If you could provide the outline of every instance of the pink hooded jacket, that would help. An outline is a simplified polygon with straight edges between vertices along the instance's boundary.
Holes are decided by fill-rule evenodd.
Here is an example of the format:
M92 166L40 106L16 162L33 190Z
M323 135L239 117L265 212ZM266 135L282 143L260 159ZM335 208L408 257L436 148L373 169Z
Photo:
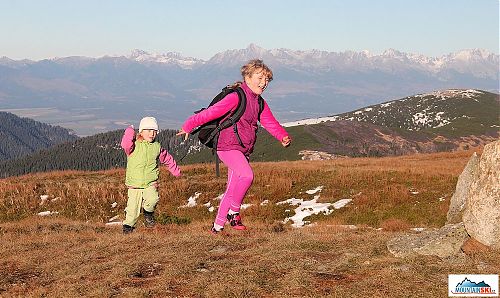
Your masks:
M242 147L239 143L232 127L222 130L219 137L217 149L219 151L239 150L247 156L253 152L256 136L259 109L258 96L244 82L241 86L245 93L247 98L247 105L244 113L236 125L242 142L245 147ZM236 91L229 94L219 102L197 114L193 115L186 120L182 127L186 132L190 132L195 128L210 121L218 118L227 113L227 111L236 109L239 100ZM288 134L275 118L265 100L264 101L264 107L260 117L260 124L275 138L280 142Z

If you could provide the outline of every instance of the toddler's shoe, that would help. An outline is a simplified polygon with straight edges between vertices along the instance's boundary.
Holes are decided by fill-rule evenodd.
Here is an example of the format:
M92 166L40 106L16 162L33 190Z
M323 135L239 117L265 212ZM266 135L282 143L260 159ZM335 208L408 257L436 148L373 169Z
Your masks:
M242 223L240 214L238 213L234 213L236 214L229 214L228 213L227 218L232 228L236 230L246 230L246 226Z
M154 227L156 223L154 217L154 212L149 212L145 210L144 211L144 223L145 227L150 228Z
M131 234L129 233L133 232L134 229L135 228L128 225L123 225L123 234Z

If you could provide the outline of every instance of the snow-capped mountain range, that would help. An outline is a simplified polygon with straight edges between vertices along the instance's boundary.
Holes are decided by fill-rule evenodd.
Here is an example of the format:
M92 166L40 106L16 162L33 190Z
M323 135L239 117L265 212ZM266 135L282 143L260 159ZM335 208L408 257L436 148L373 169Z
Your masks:
M260 58L271 67L274 73L274 79L264 95L274 114L282 122L338 114L408 95L448 89L477 89L499 93L499 55L480 49L465 50L438 57L429 57L390 49L380 54L373 54L367 51L330 52L317 50L265 49L251 43L247 48L224 51L205 61L173 52L157 53L135 50L126 56L106 56L98 58L82 57L64 57L35 61L0 58L0 109L43 122L62 126L73 130L79 135L88 135L119 128L125 123L137 123L146 113L159 118L161 127L177 129L189 115L203 107L226 85L240 79L240 66L251 59Z
M138 62L161 63L178 65L183 68L190 69L197 65L201 65L205 63L203 60L190 57L184 57L179 53L175 52L171 52L160 54L156 53L152 54L142 50L136 49L126 58L134 60Z
M479 77L492 78L498 78L499 55L495 54L483 49L469 49L437 57L430 57L420 54L406 53L393 49L389 49L380 54L373 54L368 51L354 52L356 51L331 52L316 50L310 50L306 51L285 49L284 48L268 50L251 43L246 49L228 50L217 54L207 61L190 57L183 57L180 53L170 52L165 54L151 53L140 50L133 50L129 58L139 62L146 62L176 64L183 68L195 68L207 64L239 65L239 62L259 57L270 63L278 63L283 65L316 68L325 71L339 69L355 68L359 70L382 69L390 70L404 65L409 68L425 70L435 73L447 69L454 69L460 72L471 72Z

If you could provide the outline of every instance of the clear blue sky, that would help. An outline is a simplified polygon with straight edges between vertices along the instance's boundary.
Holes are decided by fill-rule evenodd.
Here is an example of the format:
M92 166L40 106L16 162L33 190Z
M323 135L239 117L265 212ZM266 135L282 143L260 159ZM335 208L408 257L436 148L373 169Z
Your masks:
M176 1L144 0L0 0L0 56L6 56L16 60L24 58L38 60L46 58L80 55L94 57L106 55L127 55L135 48L157 53L178 52L185 56L207 59L224 50L245 48L252 42L266 49L285 48L296 50L318 49L327 51L366 50L378 54L389 48L436 57L463 49L482 48L498 54L499 50L499 0L263 0L232 1L224 0L180 0Z

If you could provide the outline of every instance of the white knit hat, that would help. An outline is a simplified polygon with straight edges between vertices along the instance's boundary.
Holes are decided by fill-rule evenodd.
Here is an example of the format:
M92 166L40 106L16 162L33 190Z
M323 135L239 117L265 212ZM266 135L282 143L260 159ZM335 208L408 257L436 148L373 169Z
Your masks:
M159 130L158 126L157 121L154 117L145 117L140 121L139 130L139 134L142 130L147 129L152 129L157 131Z

